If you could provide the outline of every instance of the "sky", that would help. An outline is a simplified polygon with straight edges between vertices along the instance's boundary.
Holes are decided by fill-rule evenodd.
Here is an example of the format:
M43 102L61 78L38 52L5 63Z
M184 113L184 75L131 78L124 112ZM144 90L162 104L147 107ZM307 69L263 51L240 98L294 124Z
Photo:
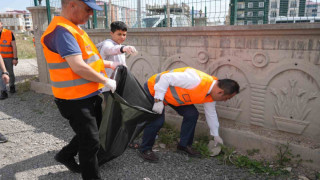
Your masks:
M30 7L32 3L32 7L33 6L33 2L35 1L31 0L0 0L0 12L4 12L8 10L27 10L26 7ZM42 1L45 2L45 0Z

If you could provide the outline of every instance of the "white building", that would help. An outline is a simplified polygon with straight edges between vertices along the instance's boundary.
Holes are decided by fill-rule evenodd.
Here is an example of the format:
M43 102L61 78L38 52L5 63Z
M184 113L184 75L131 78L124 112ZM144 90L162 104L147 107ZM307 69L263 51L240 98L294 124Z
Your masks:
M0 20L2 23L4 28L11 30L15 33L19 33L27 31L31 31L33 26L32 23L32 19L31 15L28 11L14 10L12 11L8 11L1 13L0 14Z

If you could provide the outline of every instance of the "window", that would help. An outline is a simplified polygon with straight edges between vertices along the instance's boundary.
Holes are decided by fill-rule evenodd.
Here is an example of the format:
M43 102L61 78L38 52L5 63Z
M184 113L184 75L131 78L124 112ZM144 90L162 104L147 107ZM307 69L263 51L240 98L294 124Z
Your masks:
M292 8L296 8L297 6L297 2L295 1L291 1L290 6Z
M264 11L259 11L258 14L258 16L261 16L259 17L264 16Z
M244 18L244 11L238 11L237 13L237 17L240 18Z
M247 17L253 17L253 13L254 12L251 11L247 12Z
M252 25L252 21L247 21L247 25Z
M237 25L244 25L244 21L237 21Z
M258 24L263 24L263 20L258 20Z
M253 8L253 2L249 2L248 4L248 8Z
M271 2L271 7L272 9L276 9L277 7L277 2L275 1L273 2Z
M296 11L294 10L290 10L290 17L295 17L296 15Z
M259 2L259 6L260 8L264 7L264 2Z
M277 12L275 11L271 11L270 17L277 17Z
M245 8L245 4L242 2L241 2L236 5L238 6L237 9L244 9Z

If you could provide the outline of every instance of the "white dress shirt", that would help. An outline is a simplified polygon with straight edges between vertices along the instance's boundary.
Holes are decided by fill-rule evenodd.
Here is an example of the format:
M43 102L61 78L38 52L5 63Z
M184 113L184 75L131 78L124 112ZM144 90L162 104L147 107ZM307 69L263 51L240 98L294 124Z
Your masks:
M155 94L154 98L157 99L163 100L167 90L169 86L171 86L180 87L186 89L190 89L194 88L200 84L201 80L199 76L194 69L187 69L183 72L180 72L168 73L161 75L159 81L155 84L154 88L155 90ZM214 101L212 102L204 103L204 108L206 120L208 125L210 129L210 134L213 136L219 136L219 123L218 118L215 107L216 102ZM214 80L208 92L207 93L209 94L213 87L216 82L215 80Z

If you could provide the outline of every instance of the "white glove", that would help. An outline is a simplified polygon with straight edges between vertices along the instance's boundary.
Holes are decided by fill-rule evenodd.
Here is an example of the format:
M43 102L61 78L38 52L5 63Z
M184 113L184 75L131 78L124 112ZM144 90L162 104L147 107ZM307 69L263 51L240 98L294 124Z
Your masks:
M112 79L108 79L108 80L104 85L110 89L112 93L114 93L116 89L116 81Z
M164 110L164 105L162 101L158 101L160 102L155 102L153 106L152 111L153 111L159 114L162 114L163 108Z
M113 70L118 66L122 64L118 62L117 62L112 62L111 66L109 67Z
M125 46L123 49L123 51L129 54L135 54L137 51L134 46Z
M221 137L219 136L214 136L214 146L217 146L219 144L223 144L223 141Z

